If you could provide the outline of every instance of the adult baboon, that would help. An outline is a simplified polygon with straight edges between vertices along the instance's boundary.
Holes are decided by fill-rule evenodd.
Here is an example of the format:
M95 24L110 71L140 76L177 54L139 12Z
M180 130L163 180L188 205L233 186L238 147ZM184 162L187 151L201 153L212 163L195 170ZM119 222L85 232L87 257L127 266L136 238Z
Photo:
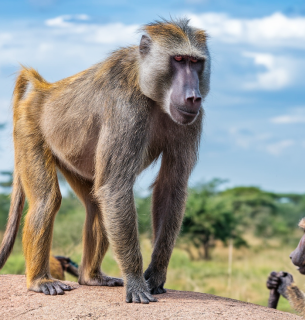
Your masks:
M293 308L297 311L305 318L305 294L298 288L294 282L292 275L286 272L278 272L272 271L267 280L267 288L272 290L270 296L269 303L269 307L276 308L279 297L281 295L288 300ZM297 268L300 273L305 275L305 233L301 239L296 249L290 254L290 258L292 262ZM305 232L305 217L300 221L299 225Z
M140 44L115 51L104 61L76 75L51 84L44 80L35 70L23 68L17 80L14 95L14 123L15 167L14 186L9 220L1 250L0 263L1 268L11 251L17 229L25 195L29 202L29 210L25 222L23 240L27 272L27 286L31 290L48 294L62 294L69 287L51 278L49 271L49 252L51 246L53 223L61 202L61 196L57 181L56 168L61 171L86 208L86 218L83 237L84 247L79 280L79 284L115 286L124 284L122 280L105 276L99 268L110 242L122 272L126 286L126 301L148 303L156 300L151 294L163 293L167 267L183 218L188 178L196 161L203 113L201 105L209 90L210 62L205 32L189 26L186 19L175 21L159 21L144 26ZM133 193L133 185L138 174L162 155L162 161L160 171L154 183L152 206L153 236L154 248L151 262L143 277L142 257L138 238L137 219Z

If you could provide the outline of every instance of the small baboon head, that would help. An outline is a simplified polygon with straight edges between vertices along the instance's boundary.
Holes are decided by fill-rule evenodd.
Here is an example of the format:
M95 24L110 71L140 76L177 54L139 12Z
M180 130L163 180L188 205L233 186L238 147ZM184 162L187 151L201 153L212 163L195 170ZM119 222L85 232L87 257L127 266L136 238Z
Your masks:
M139 83L142 93L159 104L164 112L168 113L173 120L180 124L190 124L194 122L200 111L201 105L209 90L210 68L210 59L206 41L207 37L206 33L202 30L188 26L188 20L184 19L176 21L159 21L145 26L141 29L145 32L141 39L139 47Z
M298 244L297 248L290 254L290 259L291 259L293 264L298 267L298 271L302 274L305 274L305 233L304 233ZM301 221L300 220L299 227L303 229L305 232L305 218L304 217Z

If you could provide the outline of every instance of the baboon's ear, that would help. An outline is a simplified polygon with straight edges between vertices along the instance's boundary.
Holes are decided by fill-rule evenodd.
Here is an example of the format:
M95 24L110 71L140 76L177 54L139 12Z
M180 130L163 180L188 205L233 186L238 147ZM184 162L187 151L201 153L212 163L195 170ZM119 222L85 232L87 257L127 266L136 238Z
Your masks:
M151 44L152 42L148 35L142 35L141 42L140 40L139 50L141 54L142 55L146 55L150 50Z

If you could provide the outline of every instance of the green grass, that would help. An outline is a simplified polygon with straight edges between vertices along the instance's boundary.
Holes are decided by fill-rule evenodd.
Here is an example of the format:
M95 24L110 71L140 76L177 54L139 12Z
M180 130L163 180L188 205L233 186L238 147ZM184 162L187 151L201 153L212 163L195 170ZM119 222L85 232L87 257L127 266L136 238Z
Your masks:
M302 288L305 278L300 275L290 261L289 254L293 248L276 245L269 245L258 243L250 247L233 251L233 260L232 267L231 284L229 284L228 267L228 248L218 244L213 251L213 259L209 261L192 261L184 250L177 248L174 251L170 263L167 278L166 288L191 291L203 292L253 303L266 306L268 300L269 292L266 288L266 280L269 273L274 270L278 271L281 270L289 272L293 274L296 283ZM24 259L21 251L20 238L18 238L15 249L2 270L0 274L24 274ZM114 276L120 276L120 270L110 250L106 255L102 265L102 269L106 274ZM141 241L144 264L144 269L149 264L151 251L150 239L142 237ZM78 245L74 246L69 255L75 262L80 263L82 250L80 242ZM283 311L294 312L285 299L281 298L278 309ZM67 250L61 251L58 247L54 247L52 251L56 254L67 254ZM76 281L76 279L68 275L67 280Z

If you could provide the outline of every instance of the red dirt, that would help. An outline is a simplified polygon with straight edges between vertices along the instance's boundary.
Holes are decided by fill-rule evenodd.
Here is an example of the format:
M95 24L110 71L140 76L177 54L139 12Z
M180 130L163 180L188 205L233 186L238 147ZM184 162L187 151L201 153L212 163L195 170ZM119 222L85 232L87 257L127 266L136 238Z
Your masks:
M15 319L49 319L47 320L59 319L63 320L70 319L137 319L141 320L150 319L203 319L212 320L217 319L226 320L239 319L246 320L250 319L265 320L301 320L301 317L291 314L244 302L202 293L168 290L168 293L156 296L159 301L148 305L134 304L128 304L124 302L124 288L120 287L95 287L81 286L73 282L65 282L77 289L60 296L47 296L43 294L31 292L26 289L25 276L17 275L0 275L0 319L6 320Z

